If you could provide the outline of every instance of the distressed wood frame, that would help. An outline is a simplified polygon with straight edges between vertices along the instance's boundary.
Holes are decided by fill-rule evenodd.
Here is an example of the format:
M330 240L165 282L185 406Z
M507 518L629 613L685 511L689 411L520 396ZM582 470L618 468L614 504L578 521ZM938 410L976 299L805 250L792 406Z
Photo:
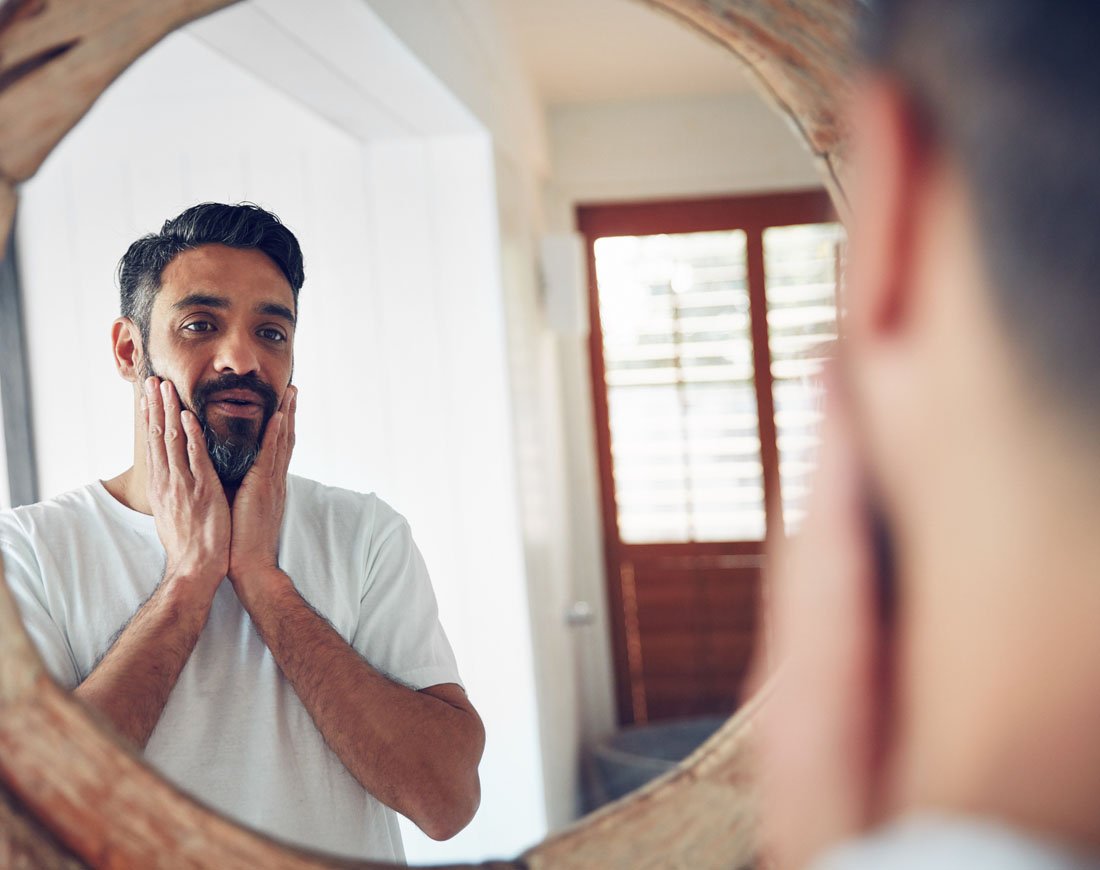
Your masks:
M59 868L253 868L381 868L390 865L346 861L293 849L233 823L187 798L162 779L87 708L51 680L24 630L0 568L0 866ZM7 238L14 216L17 184L33 175L47 155L118 74L168 32L233 0L3 0L0 4L0 238ZM752 744L754 714L767 697L757 696L678 769L511 860L482 865L486 868L544 870L677 867L734 868L751 864L756 855ZM841 214L846 213L842 194L844 133L838 118L849 87L849 62L856 20L856 0L640 0L691 25L730 49L747 64L760 89L804 139Z

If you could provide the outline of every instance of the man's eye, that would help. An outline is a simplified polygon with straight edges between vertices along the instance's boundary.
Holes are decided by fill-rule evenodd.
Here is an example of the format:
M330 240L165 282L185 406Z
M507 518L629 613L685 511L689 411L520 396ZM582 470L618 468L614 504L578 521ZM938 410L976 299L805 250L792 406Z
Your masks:
M194 332L208 332L214 329L213 324L208 321L203 321L199 320L190 322L184 325L183 329Z
M259 334L264 338L272 341L281 342L286 341L286 336L279 330L272 328L264 328L259 331Z

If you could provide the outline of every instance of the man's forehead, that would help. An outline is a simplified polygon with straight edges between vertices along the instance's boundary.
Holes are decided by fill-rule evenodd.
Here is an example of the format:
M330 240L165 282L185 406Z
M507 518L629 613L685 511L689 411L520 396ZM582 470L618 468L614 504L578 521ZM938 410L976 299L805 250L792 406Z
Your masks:
M161 285L153 308L164 310L189 297L202 296L221 299L234 308L238 303L250 308L261 302L268 302L281 305L293 311L295 307L293 292L285 275L275 262L258 249L239 249L217 244L209 244L181 252L168 263L161 274Z

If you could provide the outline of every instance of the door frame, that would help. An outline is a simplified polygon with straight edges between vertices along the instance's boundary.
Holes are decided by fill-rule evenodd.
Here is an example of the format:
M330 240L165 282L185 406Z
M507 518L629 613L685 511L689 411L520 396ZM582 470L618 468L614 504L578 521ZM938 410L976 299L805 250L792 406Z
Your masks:
M835 210L824 188L762 194L577 205L576 227L585 240L590 328L589 350L605 563L605 587L609 609L617 718L621 725L647 720L641 670L636 602L631 577L623 578L622 566L629 561L626 550L654 555L733 555L762 558L773 535L784 535L766 313L763 231L767 227L835 221ZM764 541L623 544L619 533L603 349L603 326L600 316L594 245L598 237L700 232L742 229L746 233L747 279L750 301L751 331L765 497L767 534Z

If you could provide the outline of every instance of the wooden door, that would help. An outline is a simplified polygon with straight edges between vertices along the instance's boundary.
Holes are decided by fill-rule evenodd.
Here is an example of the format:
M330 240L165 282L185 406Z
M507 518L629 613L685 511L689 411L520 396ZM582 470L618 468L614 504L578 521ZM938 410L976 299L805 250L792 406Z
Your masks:
M624 724L706 714L729 714L738 704L757 633L765 541L797 523L817 417L805 384L836 332L835 296L840 231L823 190L763 196L579 207L577 224L588 244L593 387L619 720Z

